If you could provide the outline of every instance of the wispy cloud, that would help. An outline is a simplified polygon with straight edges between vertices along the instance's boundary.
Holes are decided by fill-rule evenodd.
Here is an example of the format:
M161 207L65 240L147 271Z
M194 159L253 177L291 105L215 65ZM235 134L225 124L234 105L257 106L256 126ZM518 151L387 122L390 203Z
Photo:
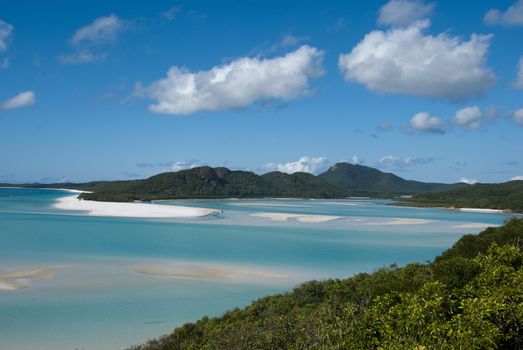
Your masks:
M523 127L523 108L522 108L518 110L516 110L513 114L513 119L518 125Z
M181 6L175 5L174 5L162 13L162 15L166 20L171 21L175 20L181 10Z
M12 34L14 30L14 27L10 24L2 20L0 20L0 52L3 52L7 50L8 46L8 41Z
M516 76L515 86L518 88L523 89L523 56L521 56L519 60L517 72L517 78Z
M388 155L381 158L378 162L377 167L384 169L388 168L396 170L402 170L411 166L427 164L434 162L437 158L429 157L424 157L420 158L416 157L401 157L392 155Z
M389 132L393 130L394 128L395 127L391 124L386 122L381 122L383 123L378 124L376 128L378 130L384 132Z
M24 91L9 99L4 101L1 105L3 110L11 110L29 106L33 105L36 101L36 94L32 91Z
M112 13L111 15L97 18L90 24L80 28L75 32L70 41L75 51L69 54L60 54L57 59L63 64L74 64L97 63L104 61L108 55L107 46L116 43L118 36L123 32L128 29L129 24Z
M166 78L157 81L147 86L143 86L140 82L136 84L134 95L153 99L157 102L149 106L149 110L154 113L178 115L186 115L201 111L213 111L246 107L258 101L271 100L278 100L289 101L307 93L309 80L323 74L322 62L323 52L313 47L305 45L298 49L283 56L269 59L251 58L247 57L236 59L228 64L214 67L206 71L192 72L175 66L170 68Z

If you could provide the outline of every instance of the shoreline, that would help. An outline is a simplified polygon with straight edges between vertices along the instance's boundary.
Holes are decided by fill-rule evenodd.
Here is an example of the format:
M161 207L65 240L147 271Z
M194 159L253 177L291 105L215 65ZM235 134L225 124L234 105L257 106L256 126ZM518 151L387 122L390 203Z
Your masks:
M201 218L221 214L220 210L204 208L180 206L163 205L148 203L138 203L140 202L129 203L93 201L78 199L75 195L60 197L53 205L54 208L72 211L82 211L91 216L118 217L143 218Z

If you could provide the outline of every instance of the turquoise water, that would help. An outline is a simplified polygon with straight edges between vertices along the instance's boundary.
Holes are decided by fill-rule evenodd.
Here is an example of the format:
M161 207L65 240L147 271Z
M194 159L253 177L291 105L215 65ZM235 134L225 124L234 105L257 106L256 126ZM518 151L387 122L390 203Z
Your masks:
M0 274L28 268L54 267L53 278L14 280L27 288L12 291L0 290L0 349L117 349L165 334L182 323L195 320L205 315L219 315L231 308L245 305L262 296L288 290L302 281L314 278L345 277L361 271L372 271L380 266L430 260L454 243L462 234L481 232L481 225L500 225L508 216L500 214L468 213L435 209L394 207L381 200L221 200L163 201L158 204L196 206L224 210L220 216L197 219L173 220L96 217L53 208L54 201L69 192L53 190L0 188ZM340 216L335 220L317 223L301 222L295 219L280 221L254 215L267 213ZM200 268L205 269L206 275L191 275ZM173 269L190 275L172 275ZM169 276L157 273L166 269L171 272Z

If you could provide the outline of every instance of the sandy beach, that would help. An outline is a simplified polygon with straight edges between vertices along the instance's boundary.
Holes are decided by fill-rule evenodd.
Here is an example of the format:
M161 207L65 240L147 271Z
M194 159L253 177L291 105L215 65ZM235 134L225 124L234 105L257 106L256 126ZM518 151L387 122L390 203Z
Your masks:
M219 214L219 210L203 208L154 204L144 203L130 203L104 202L84 200L77 199L77 196L65 196L60 198L55 202L54 207L58 209L73 211L84 211L87 215L98 216L121 217L154 218L191 218L202 217Z
M488 213L502 213L506 212L504 210L496 209L489 209L471 208L461 208L457 209L460 211L467 212Z
M283 213L256 213L254 214L250 214L250 216L255 217L259 217L266 218L272 221L286 221L289 219L294 219L297 221L305 223L320 223L340 219L344 217L338 216L316 215L299 214Z

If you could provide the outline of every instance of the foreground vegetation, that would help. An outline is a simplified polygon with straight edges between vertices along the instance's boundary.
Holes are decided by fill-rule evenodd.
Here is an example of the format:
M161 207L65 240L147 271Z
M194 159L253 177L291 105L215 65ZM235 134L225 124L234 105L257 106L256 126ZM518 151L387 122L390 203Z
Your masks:
M260 299L244 309L236 309L216 318L204 318L194 323L185 324L169 335L132 348L137 350L212 349L497 349L522 349L523 341L523 219L512 219L501 227L487 229L478 235L466 235L430 264L413 264L400 268L394 265L380 269L371 274L362 273L348 279L307 282L288 293Z
M496 184L476 184L469 186L436 193L422 193L414 195L412 198L403 200L404 204L411 205L436 207L473 208L478 208L508 210L509 211L523 213L523 181L519 180Z

